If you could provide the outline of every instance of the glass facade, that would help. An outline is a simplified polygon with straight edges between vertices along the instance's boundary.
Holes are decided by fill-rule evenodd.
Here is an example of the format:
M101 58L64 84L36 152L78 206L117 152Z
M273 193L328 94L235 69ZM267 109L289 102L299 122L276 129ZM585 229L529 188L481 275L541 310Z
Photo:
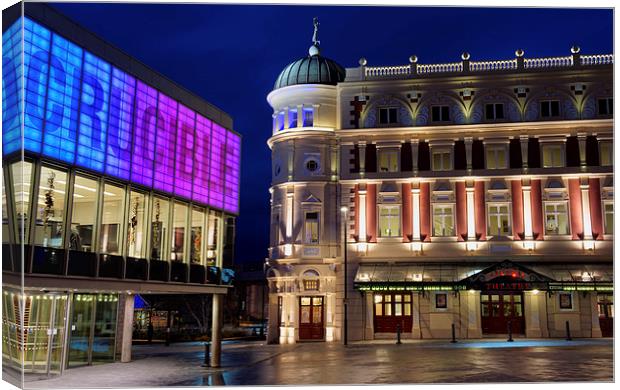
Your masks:
M64 226L67 195L67 172L42 165L38 183L38 196L36 204L35 245L46 247L59 248L63 247L63 242L65 230Z
M95 251L93 239L97 236L93 229L96 227L97 212L97 206L99 193L98 189L99 185L97 181L80 175L76 175L74 183L72 216L69 241L69 249L79 251L91 252Z

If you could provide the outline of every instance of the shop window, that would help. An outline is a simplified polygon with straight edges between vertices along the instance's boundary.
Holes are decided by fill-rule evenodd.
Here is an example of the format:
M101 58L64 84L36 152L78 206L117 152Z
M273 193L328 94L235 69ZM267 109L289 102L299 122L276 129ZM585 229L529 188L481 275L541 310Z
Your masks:
M288 116L289 122L288 127L291 128L295 128L297 127L298 119L298 113L297 109L292 109L288 111Z
M545 202L545 234L550 235L565 235L569 234L568 211L566 202L554 203Z
M103 200L102 221L99 234L100 238L99 244L101 253L119 255L121 250L121 242L122 226L124 214L125 190L121 187L106 183L104 186Z
M221 216L218 215L216 211L210 209L209 214L208 224L207 247L207 257L208 265L216 265L217 261L218 239L220 232L220 224Z
M385 107L383 108L379 108L379 124L381 125L385 125L394 124L398 123L398 109L395 107Z
M612 166L613 164L613 141L609 141L605 140L607 141L600 141L600 165L603 166Z
M204 208L193 207L192 214L190 253L190 259L191 263L204 265L205 255L203 249L203 238L205 230L205 223L206 217Z
M555 144L542 145L543 157L543 168L564 167L563 145Z
M489 223L488 230L488 234L492 236L508 236L511 234L510 213L510 209L508 204L492 204L488 206L488 217Z
M400 215L400 206L394 205L380 205L379 208L379 231L380 237L401 237L400 228L400 224L401 220Z
M29 241L29 227L32 194L33 190L33 163L20 161L11 165L11 169L12 181L14 189L14 209L15 227L18 233L18 243ZM25 237L22 241L22 233ZM38 199L44 199L40 197Z
M492 121L495 120L500 120L504 119L504 105L501 103L493 103L491 104L486 104L485 107L485 116L486 120Z
M169 241L167 233L168 233L168 225L170 210L170 201L166 199L158 197L154 197L153 202L151 221L151 259L156 260L168 260L168 255L169 251L167 245Z
M99 186L97 181L76 174L74 185L72 216L69 240L69 249L77 251L94 252L93 241L96 233L95 229L96 219L97 202L99 194L98 188Z
M173 211L173 226L172 231L171 254L171 260L184 262L185 257L185 245L186 231L188 207L186 203L174 202Z
M432 106L431 109L432 118L432 122L450 122L449 107L450 106L444 105L440 106Z
M146 234L146 215L147 197L143 193L131 191L130 195L128 219L127 232L128 256L138 258L145 258L145 248L146 244L145 240Z
M558 293L559 304L559 308L565 310L569 310L573 309L572 296L572 294L568 293L560 293L559 295Z
M597 100L598 111L598 115L603 116L609 116L613 115L613 98L603 98Z
M399 151L395 149L387 148L381 148L378 150L379 170L381 172L399 172Z
M314 112L313 108L303 108L303 126L306 127L310 127L314 126Z
M455 235L454 222L454 209L453 205L435 204L433 207L433 236L438 237L447 237Z
M605 230L605 234L613 234L614 226L614 220L613 203L611 202L605 202L604 205Z
M503 169L507 168L507 150L506 146L502 145L487 145L486 150L486 163L487 169Z
M35 233L35 245L59 248L63 246L64 230L63 226L64 222L66 206L66 193L67 173L62 171L43 166L41 172L39 179L39 192L37 202L37 209Z
M432 171L447 171L452 170L452 160L451 151L448 149L432 149Z
M305 223L304 228L305 236L305 240L304 240L306 244L319 244L319 212L305 212Z
M540 101L540 118L556 118L560 116L560 104L558 100L549 100L545 101Z
M435 308L438 309L446 309L447 307L447 294L445 293L439 293L435 294Z

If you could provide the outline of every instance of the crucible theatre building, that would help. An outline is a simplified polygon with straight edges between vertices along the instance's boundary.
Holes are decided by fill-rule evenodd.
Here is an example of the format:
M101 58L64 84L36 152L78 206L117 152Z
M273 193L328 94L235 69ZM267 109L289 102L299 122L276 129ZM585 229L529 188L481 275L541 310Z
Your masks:
M512 333L517 337L564 337L568 326L573 337L607 337L613 333L613 104L612 78L613 56L609 54L584 55L576 45L565 55L548 58L528 58L522 49L511 59L477 61L466 52L454 63L424 64L412 55L407 64L398 66L369 66L363 58L357 67L346 69L322 55L316 35L308 55L284 67L267 99L273 110L273 129L268 144L272 152L271 219L268 280L269 288L269 341L284 344L308 340L345 341L395 338L398 329L406 339L450 338L453 324L457 338L475 338Z
M222 298L230 286L222 285L222 269L231 267L235 217L238 211L241 136L233 131L231 117L87 31L46 5L20 2L3 12L2 247L3 292L2 301L2 354L4 367L14 367L26 373L57 374L68 368L130 358L135 294L213 294L213 358L218 359Z

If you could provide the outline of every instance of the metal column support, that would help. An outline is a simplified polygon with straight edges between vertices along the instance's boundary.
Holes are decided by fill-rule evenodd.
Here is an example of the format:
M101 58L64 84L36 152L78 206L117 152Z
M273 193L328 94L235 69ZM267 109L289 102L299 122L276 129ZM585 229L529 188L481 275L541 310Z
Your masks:
M212 305L212 318L211 341L211 350L210 363L211 367L220 367L221 359L222 324L223 307L222 303L223 299L223 294L213 294Z

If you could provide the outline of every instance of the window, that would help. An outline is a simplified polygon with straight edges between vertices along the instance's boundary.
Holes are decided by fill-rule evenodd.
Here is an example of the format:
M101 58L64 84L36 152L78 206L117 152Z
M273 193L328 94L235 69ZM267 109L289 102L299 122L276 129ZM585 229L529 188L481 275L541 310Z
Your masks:
M320 170L320 166L319 159L318 155L314 156L312 156L306 159L305 166L306 170L311 173L312 173L316 172Z
M59 248L63 246L64 230L63 229L66 203L66 190L67 174L66 172L42 166L39 181L39 190L37 202L37 209L35 233L35 245Z
M304 280L303 282L305 291L318 291L319 289L319 280L315 280Z
M432 115L432 122L446 122L450 121L449 108L449 106L433 106L431 107Z
M559 167L564 167L563 149L563 145L554 144L556 145L543 145L542 150L543 148L543 168Z
M453 205L434 204L433 207L433 236L438 237L447 237L455 235L454 224L454 211Z
M507 153L505 145L488 145L486 148L486 159L487 169L503 169L507 168Z
M185 257L184 255L185 235L188 207L186 203L174 202L173 211L173 222L171 248L171 260L178 261L184 261Z
M379 172L398 172L399 168L399 154L398 150L394 149L386 149L382 148L378 150L379 168Z
M190 254L190 263L204 265L205 255L203 249L203 238L205 230L205 212L204 208L194 207L192 208L191 223L191 231Z
M314 117L313 113L313 108L303 108L303 126L306 127L311 127L314 125L313 121Z
M572 294L568 293L561 293L559 294L558 295L559 301L559 305L560 309L566 309L568 310L573 308L572 303Z
M411 304L411 295L409 294L375 293L374 296L375 316L381 317L384 316L395 316L399 317L406 316L411 316L412 311Z
M400 206L394 205L381 205L379 211L379 223L380 237L401 237L400 228Z
M609 203L604 203L604 207L605 229L605 234L613 234L613 226L614 222L613 217L613 203L611 202L607 202Z
M565 235L569 234L567 206L567 202L555 203L551 203L545 202L545 234L550 235Z
M170 201L166 199L158 197L154 197L151 221L151 259L156 260L168 260L168 244L169 240L167 239L169 215L170 211Z
M32 163L19 161L11 165L11 172L14 189L14 216L16 224L16 228L18 233L18 243L24 242L28 242L29 238L29 221L31 202L31 196L33 188L33 167ZM39 200L42 200L41 196L45 194L39 193ZM22 232L26 237L22 241Z
M143 258L145 257L146 237L146 210L147 198L145 194L140 192L131 191L130 195L128 221L127 223L128 253L128 257Z
M292 109L288 111L289 124L288 128L295 128L297 127L298 117L298 112L296 109Z
M319 212L305 212L305 224L304 228L305 236L305 243L310 244L319 244Z
M276 130L280 131L284 129L284 119L285 117L284 112L278 112L276 118Z
M72 217L69 240L69 249L77 251L94 252L93 242L96 232L95 233L96 216L98 193L98 185L97 181L76 174L74 185Z
M451 151L447 149L433 149L432 152L432 171L447 171L452 169L452 164Z
M99 235L100 239L99 244L101 253L108 254L119 255L121 250L121 239L124 210L125 190L121 187L106 183L104 186L103 201L103 206L102 221Z
M600 165L603 166L612 166L613 164L613 142L609 141L605 140L607 141L600 141Z
M488 229L488 234L492 236L508 236L511 234L510 215L510 209L508 204L492 204L488 206L488 218L489 222Z
M601 98L603 99L598 99L597 103L598 107L598 115L605 116L609 115L613 115L613 98Z
M446 309L447 307L447 294L445 293L439 293L435 294L435 308L440 309Z
M220 231L220 227L221 217L215 210L210 210L209 212L207 230L208 228L207 241L207 257L208 265L216 265L217 259L218 246L218 242Z
M560 106L559 101L555 100L550 101L540 101L540 114L541 118L545 118L560 117Z
M381 125L392 124L398 123L398 109L394 107L389 107L391 108L379 108L379 122Z
M493 103L491 104L486 104L485 107L485 116L486 120L500 120L504 119L504 107L503 103Z

